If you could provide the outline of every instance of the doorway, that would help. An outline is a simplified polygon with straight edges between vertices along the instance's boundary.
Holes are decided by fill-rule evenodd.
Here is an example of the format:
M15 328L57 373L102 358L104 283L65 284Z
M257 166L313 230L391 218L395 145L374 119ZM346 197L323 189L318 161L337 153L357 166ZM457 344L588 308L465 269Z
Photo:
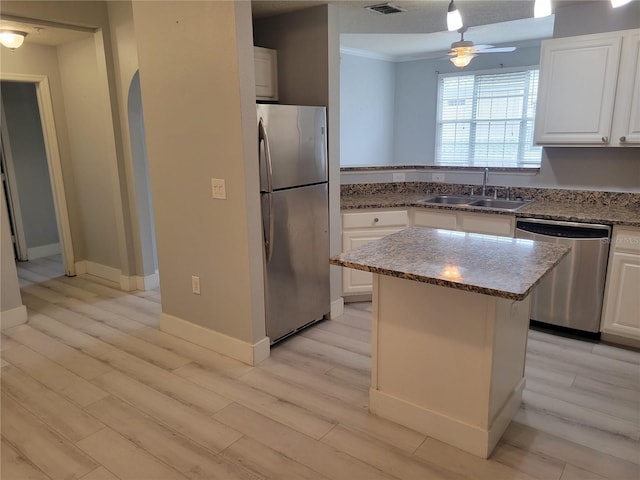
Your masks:
M39 75L5 74L0 78L3 98L2 121L3 169L6 169L6 190L16 247L16 259L28 260L30 251L33 257L61 254L65 276L75 276L75 269L70 227L53 115L53 110L47 77ZM5 111L5 103L11 103L10 113ZM14 153L11 147L12 136L17 149ZM10 118L17 114L19 110L21 118ZM11 129L12 120L16 122L16 128Z

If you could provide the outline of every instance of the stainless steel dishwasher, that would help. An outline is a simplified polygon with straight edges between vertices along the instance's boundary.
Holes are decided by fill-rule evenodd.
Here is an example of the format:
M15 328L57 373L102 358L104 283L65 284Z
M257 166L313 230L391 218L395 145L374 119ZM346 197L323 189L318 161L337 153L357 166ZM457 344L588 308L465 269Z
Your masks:
M598 336L602 308L611 230L611 226L605 225L523 218L516 221L516 237L565 245L571 247L571 251L549 275L543 278L532 294L531 321L559 326L588 333L592 336Z

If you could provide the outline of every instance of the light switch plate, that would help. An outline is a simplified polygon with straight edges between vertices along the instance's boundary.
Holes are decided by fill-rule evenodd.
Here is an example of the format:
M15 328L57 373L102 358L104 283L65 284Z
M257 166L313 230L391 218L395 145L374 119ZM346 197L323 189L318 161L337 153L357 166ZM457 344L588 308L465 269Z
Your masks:
M406 179L405 173L393 173L392 176L392 181L395 182L404 182Z
M212 198L219 199L226 199L226 191L225 180L223 179L212 178L211 181L212 194Z
M445 180L445 174L443 173L432 173L432 181L437 182L444 182Z
M192 287L192 293L199 295L201 294L200 287L200 277L198 276L193 276L191 277Z

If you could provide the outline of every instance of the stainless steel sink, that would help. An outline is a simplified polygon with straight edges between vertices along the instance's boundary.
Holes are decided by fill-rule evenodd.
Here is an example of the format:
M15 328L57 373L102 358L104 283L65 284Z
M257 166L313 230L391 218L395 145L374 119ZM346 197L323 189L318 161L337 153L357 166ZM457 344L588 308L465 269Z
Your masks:
M438 195L421 200L417 203L445 204L458 205L465 205L470 204L478 198L476 197L465 196L445 195Z
M491 208L497 209L512 210L516 210L532 202L533 201L527 200L511 200L501 199L483 198L485 199L475 200L468 204L469 206Z
M514 211L532 202L532 200L514 200L498 199L483 197L463 195L437 195L418 201L418 203L425 204L457 205L464 206L496 209Z

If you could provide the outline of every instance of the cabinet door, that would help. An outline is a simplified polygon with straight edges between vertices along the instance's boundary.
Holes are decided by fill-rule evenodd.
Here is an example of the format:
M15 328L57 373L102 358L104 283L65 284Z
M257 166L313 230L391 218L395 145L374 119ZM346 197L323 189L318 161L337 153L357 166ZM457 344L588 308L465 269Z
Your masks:
M367 294L372 293L372 274L364 271L347 268L343 268L343 294ZM385 229L353 231L347 231L343 232L343 251L347 251L358 247L365 244L370 241L378 239L401 230L401 227L396 229Z
M541 53L539 89L534 137L536 144L609 144L611 132L622 37L617 33L547 40L542 42Z
M622 54L618 80L618 88L616 97L614 133L617 137L612 140L622 145L640 145L640 30L638 30L623 36Z
M277 51L260 47L254 47L254 59L256 90L256 98L259 100L267 100L274 101L278 100L277 69Z
M640 255L629 253L615 252L610 263L607 285L607 292L602 327L603 332L640 340Z

